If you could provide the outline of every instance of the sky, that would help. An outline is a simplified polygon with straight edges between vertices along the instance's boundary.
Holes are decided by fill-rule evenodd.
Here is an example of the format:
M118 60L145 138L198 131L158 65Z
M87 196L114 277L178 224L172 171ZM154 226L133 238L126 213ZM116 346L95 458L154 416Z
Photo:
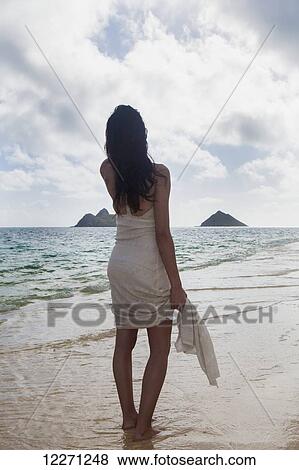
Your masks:
M294 0L152 0L27 0L2 0L0 22L0 226L72 226L87 212L96 213L105 206L112 213L112 204L99 173L99 166L105 156L93 139L25 28L26 24L78 105L100 143L104 145L105 126L108 118L118 104L130 104L141 113L148 131L149 153L157 163L163 163L170 169L172 181L170 205L172 226L196 226L219 209L251 226L299 226L299 150L298 135L299 109L299 2ZM180 180L179 175L262 42L274 24L273 31Z

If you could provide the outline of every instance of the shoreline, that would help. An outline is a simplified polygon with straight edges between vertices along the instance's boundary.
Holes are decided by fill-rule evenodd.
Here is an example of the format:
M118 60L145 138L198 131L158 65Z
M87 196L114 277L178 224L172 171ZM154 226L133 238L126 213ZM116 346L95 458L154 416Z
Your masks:
M56 329L47 327L44 313L35 304L17 316L12 315L0 328L0 333L7 343L0 350L1 392L0 412L3 418L0 428L0 449L77 449L148 449L299 449L299 409L298 350L299 302L298 295L299 273L299 243L279 250L268 250L240 262L225 263L220 267L210 267L203 271L183 271L182 279L191 300L198 304L201 316L205 306L213 305L219 315L218 321L209 317L207 324L213 341L220 370L219 388L210 387L194 356L177 353L172 345L168 373L155 414L155 425L161 432L151 440L136 444L132 440L132 435L121 430L120 411L111 368L114 340L113 316L109 316L106 330L81 329L71 321L69 315L58 319ZM225 306L268 305L275 305L272 323L266 315L261 322L249 322L241 316L236 322L236 312L225 311ZM134 356L134 390L137 402L140 394L142 375L148 353L146 332L140 330ZM90 301L108 301L109 297L103 294L89 297ZM177 329L174 325L171 344L176 340ZM249 320L255 319L255 314L249 314ZM271 260L275 255L275 265Z
M219 388L211 387L200 369L195 357L177 353L172 346L169 362L169 370L155 414L155 426L161 431L154 439L140 443L133 442L130 432L124 433L120 427L121 422L119 406L111 369L114 332L102 338L62 344L58 347L16 351L9 354L0 354L1 370L6 379L2 388L1 414L4 420L0 430L0 447L4 449L15 448L118 449L151 448L162 449L294 449L299 447L298 393L299 385L296 381L298 366L294 353L299 344L294 331L298 320L299 303L285 305L273 324L257 325L244 326L228 324L209 327L218 359L220 370ZM141 330L134 355L134 390L136 398L140 396L141 380L148 351L146 332ZM34 415L36 404L43 398L50 381L61 370L52 388ZM177 333L175 328L171 337L173 344Z

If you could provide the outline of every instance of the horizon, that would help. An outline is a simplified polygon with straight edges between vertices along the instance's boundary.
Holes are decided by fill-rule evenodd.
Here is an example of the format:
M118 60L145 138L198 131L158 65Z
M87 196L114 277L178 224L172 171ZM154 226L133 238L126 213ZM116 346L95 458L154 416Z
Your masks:
M196 225L173 225L170 220L170 227L173 228L204 228L202 229L209 228L239 228L237 229L244 228L287 228L299 228L299 226L293 225L288 226L270 225L250 225L246 224L242 226L203 226L195 224ZM78 229L87 228L98 229L113 228L117 227L102 226L104 227L86 227L82 226L80 227L76 227L76 225L58 225L54 226L50 225L18 226L1 226L0 224L0 229L10 228L80 228ZM209 218L219 212L221 212L226 215L236 218L229 213L230 212L225 212L218 208L215 212L211 214L205 219L200 223L202 223ZM108 211L109 215L115 215L116 213L109 212L109 210L105 207L103 207L94 213L97 213L104 209ZM89 214L96 215L90 212L87 212L77 218L77 222L85 215ZM246 222L240 221L244 223Z
M237 229L244 228L287 228L299 228L299 225L288 226L270 225L250 225L246 224L242 221L246 225L240 226L211 226L191 225L174 225L170 223L170 228L204 228L202 229L209 228L239 228ZM10 228L80 228L96 228L94 229L117 228L115 227L104 226L102 227L86 227L82 226L80 227L76 227L76 225L49 225L17 226L1 226L0 224L0 229ZM215 212L211 214L205 219L200 223L202 223L206 220L219 212L221 212L226 215L236 218L229 213L230 212L225 212L218 208ZM104 209L108 210L109 215L116 215L116 213L109 212L109 211L106 207L102 207L102 208L95 212L97 213ZM77 218L77 222L85 215L89 214L96 215L90 212L88 212Z
M106 120L119 103L129 104L139 110L148 130L149 152L157 163L168 165L172 178L170 217L172 227L193 227L213 214L219 206L228 208L225 212L253 227L295 228L299 226L298 209L299 161L296 123L299 116L299 97L298 38L299 4L290 0L288 9L283 3L273 2L268 12L258 0L244 0L233 5L228 0L212 3L207 0L181 2L177 0L161 2L103 0L100 5L94 1L86 8L54 2L45 6L30 0L24 4L14 1L3 6L1 15L2 89L0 97L1 120L0 187L0 227L69 227L86 212L97 213L99 205L111 211L112 203L99 173L99 166L105 157L93 140L25 27L27 25L80 109L99 142L103 146ZM217 114L273 25L274 29L258 54L206 139L179 181L180 175Z

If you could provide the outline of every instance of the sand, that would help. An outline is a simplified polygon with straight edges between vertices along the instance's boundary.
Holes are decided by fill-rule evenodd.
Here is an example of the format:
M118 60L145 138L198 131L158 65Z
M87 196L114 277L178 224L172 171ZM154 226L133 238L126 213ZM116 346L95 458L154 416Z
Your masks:
M298 377L299 349L298 329L299 323L299 255L298 243L281 248L280 253L268 251L242 262L226 263L222 266L200 271L187 271L181 274L190 300L201 303L199 308L202 315L211 304L220 318L216 321L211 318L207 323L217 355L221 376L218 389L209 385L194 356L178 354L172 346L168 374L156 409L154 426L161 432L151 440L135 443L132 439L132 432L122 432L120 411L111 368L114 338L111 316L101 328L82 328L79 333L68 317L60 321L59 327L50 330L46 325L44 307L30 307L20 316L1 324L0 372L1 376L0 425L0 449L260 449L299 449L299 381ZM223 307L236 304L241 308L247 305L273 306L273 322L266 315L261 322L236 322L236 316ZM148 353L146 331L140 331L134 355L134 391L137 404L140 394L142 375ZM177 330L174 325L172 343L176 340ZM257 318L256 311L247 316L253 320ZM110 300L103 295L100 300Z

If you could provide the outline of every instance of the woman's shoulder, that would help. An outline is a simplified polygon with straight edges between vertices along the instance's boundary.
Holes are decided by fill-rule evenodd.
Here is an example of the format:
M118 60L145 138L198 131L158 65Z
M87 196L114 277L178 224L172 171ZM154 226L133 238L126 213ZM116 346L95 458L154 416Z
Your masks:
M106 177L113 172L113 169L111 164L108 158L107 158L101 163L100 168L100 173L101 175L105 180L105 176Z
M154 192L157 193L157 191L164 190L162 191L167 190L167 192L170 188L171 184L170 172L166 165L162 164L159 164L155 163L155 173L154 178L155 182L154 187Z
M170 178L170 172L167 166L163 164L157 163L154 164L154 165L159 177L159 174L165 177Z

